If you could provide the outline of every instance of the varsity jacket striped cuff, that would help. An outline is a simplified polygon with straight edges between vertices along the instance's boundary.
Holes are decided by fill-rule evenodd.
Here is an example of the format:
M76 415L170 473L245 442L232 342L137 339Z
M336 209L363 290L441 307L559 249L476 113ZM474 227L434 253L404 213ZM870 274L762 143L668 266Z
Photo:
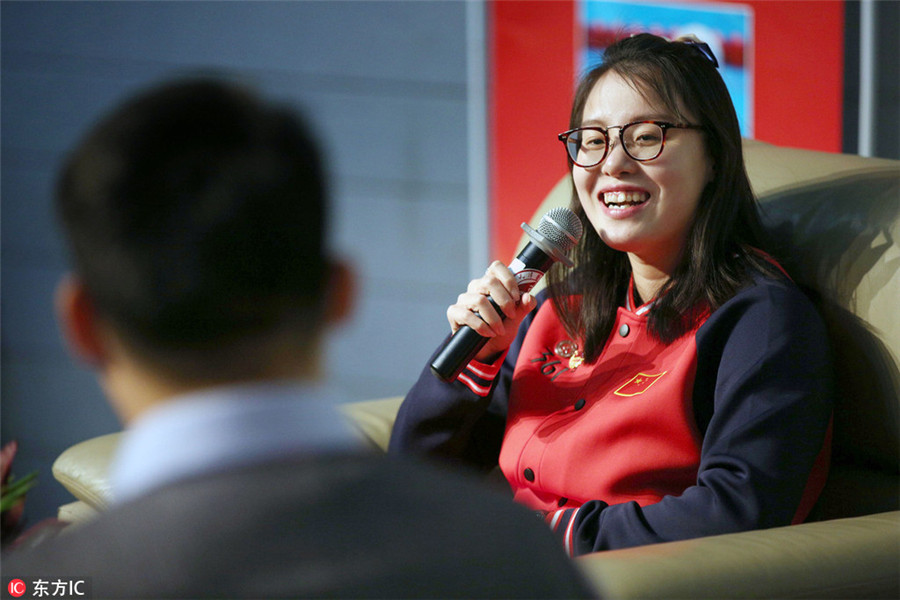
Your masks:
M574 532L576 517L580 508L569 508L548 512L545 518L555 536L560 540L566 553L570 556L575 556L574 539Z
M499 372L508 352L508 349L491 364L483 363L473 359L460 374L457 380L462 383L471 391L475 394L481 397L487 397L490 393L493 382Z

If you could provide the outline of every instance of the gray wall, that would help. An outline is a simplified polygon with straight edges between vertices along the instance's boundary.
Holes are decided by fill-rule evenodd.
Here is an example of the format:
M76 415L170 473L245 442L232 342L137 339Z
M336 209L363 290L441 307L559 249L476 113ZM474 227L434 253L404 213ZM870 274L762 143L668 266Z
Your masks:
M64 153L99 114L136 89L171 76L209 68L226 69L270 96L302 106L318 131L329 159L334 205L333 239L336 248L356 265L361 293L354 320L334 334L326 355L327 381L349 400L404 394L447 329L444 310L468 281L467 197L466 8L463 2L1 2L2 38L2 389L2 439L21 442L15 469L21 474L39 468L41 484L29 497L27 511L32 521L55 514L56 507L72 498L50 475L51 461L70 444L120 428L90 373L69 361L52 314L52 292L67 263L50 210L54 175Z

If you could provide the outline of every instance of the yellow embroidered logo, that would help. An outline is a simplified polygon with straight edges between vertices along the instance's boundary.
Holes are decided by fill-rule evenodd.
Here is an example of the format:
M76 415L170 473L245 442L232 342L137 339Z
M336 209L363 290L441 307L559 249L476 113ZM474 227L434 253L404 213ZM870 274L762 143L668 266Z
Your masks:
M635 396L643 393L648 389L660 378L668 371L652 375L643 373L639 373L630 380L618 388L613 394L625 397Z

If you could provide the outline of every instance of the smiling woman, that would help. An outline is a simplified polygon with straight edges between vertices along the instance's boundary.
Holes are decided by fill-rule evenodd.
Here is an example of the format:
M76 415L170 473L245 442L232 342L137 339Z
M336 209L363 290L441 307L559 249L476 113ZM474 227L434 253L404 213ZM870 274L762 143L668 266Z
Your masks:
M392 451L427 453L489 469L498 463L519 502L541 513L570 553L575 554L801 522L808 516L827 475L833 390L832 369L824 327L813 306L764 250L757 208L744 167L738 120L711 51L696 39L670 41L642 33L608 47L604 63L586 74L576 92L568 131L559 135L570 161L573 184L571 207L583 222L586 231L572 252L574 267L555 264L548 273L549 287L535 297L520 293L508 268L496 261L447 311L452 330L465 324L490 339L456 383L443 383L424 371L401 407L391 442Z
M639 34L607 49L604 63L586 74L576 92L569 126L606 125L655 118L691 126L664 131L658 153L652 159L636 160L613 145L603 163L587 169L572 161L572 174L578 200L572 208L594 225L579 248L581 265L606 264L607 268L581 270L597 272L576 285L603 299L597 328L587 327L586 356L593 359L602 348L613 310L618 305L631 275L640 304L658 298L658 307L650 317L649 327L664 341L685 333L687 325L680 317L701 302L710 302L713 310L733 296L738 289L748 284L751 271L777 276L776 268L755 249L762 247L760 219L743 163L739 123L728 91L706 46L693 39L671 43L654 36ZM639 211L617 212L606 204L606 192L636 191L649 201ZM563 309L563 319L576 329L575 316ZM557 271L550 276L559 283L568 276ZM590 322L594 315L582 314Z
M629 123L624 126L609 126L620 131L620 143L603 143L605 155L591 165L577 162L573 177L583 212L604 243L612 249L628 253L634 276L635 290L644 298L651 299L670 276L679 259L702 192L713 175L713 162L706 149L699 126L678 127L665 123L666 127L640 120L647 116L670 112L652 92L639 90L616 72L607 72L597 80L588 95L581 123ZM669 142L664 153L664 140Z

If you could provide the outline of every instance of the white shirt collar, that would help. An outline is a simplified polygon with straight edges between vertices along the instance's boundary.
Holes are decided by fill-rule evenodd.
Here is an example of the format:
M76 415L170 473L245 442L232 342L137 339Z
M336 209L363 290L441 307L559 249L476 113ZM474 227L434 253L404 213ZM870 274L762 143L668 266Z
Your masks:
M338 412L338 404L323 388L293 383L270 382L208 389L175 398L143 415L125 432L112 466L111 479L114 502L122 502L144 494L152 489L184 479L224 469L262 462L291 454L320 454L362 447L360 438Z

